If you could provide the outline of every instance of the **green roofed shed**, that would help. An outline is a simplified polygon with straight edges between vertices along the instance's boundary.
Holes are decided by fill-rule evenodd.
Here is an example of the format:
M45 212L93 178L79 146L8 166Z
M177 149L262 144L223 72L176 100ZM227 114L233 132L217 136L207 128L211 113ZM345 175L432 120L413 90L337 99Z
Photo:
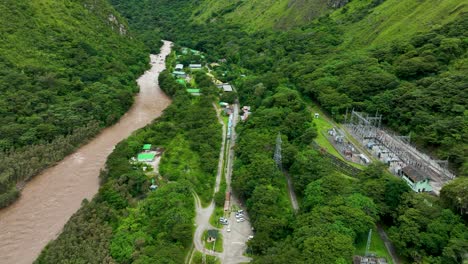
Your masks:
M140 162L148 162L153 161L156 155L155 153L142 153L138 154L137 160Z
M177 79L176 81L180 84L182 85L186 85L186 81L183 79Z
M192 93L200 93L200 89L187 89L187 92Z
M144 144L142 149L145 150L150 150L152 145L150 144Z

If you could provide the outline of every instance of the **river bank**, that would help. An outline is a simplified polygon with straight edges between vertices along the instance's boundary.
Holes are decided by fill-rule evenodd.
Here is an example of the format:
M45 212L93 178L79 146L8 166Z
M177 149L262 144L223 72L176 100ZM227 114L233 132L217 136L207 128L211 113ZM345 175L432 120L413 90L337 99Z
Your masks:
M99 172L104 166L107 157L117 143L128 136L134 131L146 125L162 114L163 110L171 103L171 99L162 92L157 82L159 73L165 68L165 57L170 53L172 42L165 41L159 55L151 55L152 67L139 78L140 93L136 96L134 105L121 119L117 124L103 130L98 136L66 158L55 166L48 169L30 181L23 190L21 198L13 205L0 211L0 255L3 263L13 263L17 264L33 262L43 247L60 233L63 226L74 212L79 209L83 199L90 199L95 195L99 187Z

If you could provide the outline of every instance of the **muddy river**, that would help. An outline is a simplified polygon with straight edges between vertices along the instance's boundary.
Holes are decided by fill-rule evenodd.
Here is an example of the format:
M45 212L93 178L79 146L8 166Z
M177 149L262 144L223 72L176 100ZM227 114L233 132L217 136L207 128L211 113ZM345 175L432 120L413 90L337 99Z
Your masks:
M164 42L160 55L151 55L152 68L146 72L138 80L140 90L131 109L125 114L117 124L102 131L98 136L56 165L46 170L29 182L23 190L21 198L10 207L0 210L0 264L21 264L32 263L46 244L52 239L56 238L64 225L74 212L78 210L83 199L90 199L97 193L99 185L98 176L105 163L107 157L111 152L116 144L128 136L134 131L146 125L161 114L172 101L160 89L157 83L157 78L160 72L165 68L164 59L170 52L170 42Z

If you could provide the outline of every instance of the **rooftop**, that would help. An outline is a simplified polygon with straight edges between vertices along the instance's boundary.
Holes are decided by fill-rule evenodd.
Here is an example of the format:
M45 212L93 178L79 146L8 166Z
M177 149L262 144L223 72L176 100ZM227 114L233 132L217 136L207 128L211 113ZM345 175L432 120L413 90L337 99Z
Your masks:
M218 230L211 229L213 230L208 230L208 237L217 238L218 238Z
M155 153L140 153L139 155L138 153L137 160L140 162L153 161L156 155Z
M233 91L232 85L228 84L230 83L225 83L223 84L217 84L217 87L221 89L223 89L224 92L229 92Z
M144 144L142 148L144 150L150 150L152 145L150 144Z
M429 177L425 175L419 170L413 166L409 165L402 169L402 172L407 176L414 182L419 182L429 178Z

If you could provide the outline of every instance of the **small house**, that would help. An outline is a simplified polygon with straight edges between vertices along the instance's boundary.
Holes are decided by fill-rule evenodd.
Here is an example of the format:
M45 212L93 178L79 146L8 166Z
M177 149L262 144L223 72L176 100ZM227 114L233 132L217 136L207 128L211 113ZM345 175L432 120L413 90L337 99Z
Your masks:
M187 74L183 71L173 71L172 74L174 77L179 78L186 78L187 76Z
M138 162L150 162L154 161L156 154L157 153L142 153L138 154L137 158Z
M430 181L429 177L425 176L420 170L418 170L414 167L409 165L403 168L399 171L399 174L402 178L410 187L413 191L418 192L431 192L432 190L432 186L430 185Z
M363 154L359 154L358 156L363 163L366 164L370 163L370 161L368 157Z
M212 229L210 230L208 230L207 237L207 242L210 243L215 241L218 237L218 230Z
M184 67L184 65L182 64L176 64L175 69L175 71L182 71Z
M152 146L151 144L144 144L142 148L142 150L144 150L146 152L150 151Z
M202 65L200 64L189 64L189 68L192 70L198 70L202 69Z
M231 86L229 83L221 83L223 84L219 84L215 85L220 89L223 89L224 92L232 92L233 90L232 84Z

